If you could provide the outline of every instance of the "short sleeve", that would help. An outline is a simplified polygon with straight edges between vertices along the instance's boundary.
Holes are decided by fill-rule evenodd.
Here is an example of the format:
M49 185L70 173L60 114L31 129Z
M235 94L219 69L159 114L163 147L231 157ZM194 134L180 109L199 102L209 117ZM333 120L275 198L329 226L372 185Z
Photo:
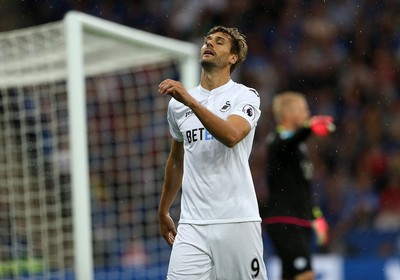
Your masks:
M261 115L260 106L260 99L259 95L255 89L246 88L241 94L236 103L231 114L235 114L241 116L247 120L252 128L256 126L257 122Z
M167 118L169 126L170 133L171 135L176 141L183 142L183 137L177 124L176 116L175 116L172 102L169 102L167 113Z

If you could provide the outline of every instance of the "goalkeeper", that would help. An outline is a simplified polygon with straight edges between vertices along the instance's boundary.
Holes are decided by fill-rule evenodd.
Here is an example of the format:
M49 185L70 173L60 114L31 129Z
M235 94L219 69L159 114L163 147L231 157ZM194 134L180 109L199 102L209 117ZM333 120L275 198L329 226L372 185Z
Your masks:
M311 244L314 228L316 235L319 245L325 245L328 240L327 224L324 219L321 212L313 201L310 181L312 177L313 166L307 155L305 141L310 135L326 136L335 129L331 116L315 116L310 118L308 106L305 97L299 92L284 92L275 96L273 103L273 113L277 126L276 131L270 134L267 139L267 184L269 188L269 199L264 203L260 203L260 210L264 226L268 233L277 255L282 260L282 279L310 280L314 278L311 263Z

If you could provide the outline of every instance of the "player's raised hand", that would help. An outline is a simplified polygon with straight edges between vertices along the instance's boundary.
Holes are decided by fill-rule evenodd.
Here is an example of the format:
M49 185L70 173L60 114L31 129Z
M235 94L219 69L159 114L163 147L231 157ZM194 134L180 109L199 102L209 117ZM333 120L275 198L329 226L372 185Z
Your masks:
M159 84L159 88L158 92L163 95L167 94L171 96L178 101L186 105L187 106L189 106L194 100L184 87L179 81L177 81L170 79L166 79Z
M166 215L159 215L159 218L161 233L164 238L167 242L168 244L172 246L174 242L176 234L177 234L176 228L173 220L169 214L169 213Z
M311 130L315 135L320 136L325 136L334 131L336 128L333 122L333 118L331 116L319 115L317 116L313 116L309 121L309 126Z

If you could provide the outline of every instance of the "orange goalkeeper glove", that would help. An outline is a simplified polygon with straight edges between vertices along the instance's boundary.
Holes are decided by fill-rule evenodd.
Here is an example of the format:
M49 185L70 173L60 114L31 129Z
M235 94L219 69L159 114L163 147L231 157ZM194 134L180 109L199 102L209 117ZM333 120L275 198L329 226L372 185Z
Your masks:
M336 128L333 122L333 118L331 116L317 115L319 116L314 116L310 118L307 125L315 135L321 136L325 136L334 131Z
M319 217L319 218L314 219L312 223L312 227L314 230L315 231L317 244L321 246L321 245L325 245L327 244L329 240L328 229L328 225L326 221L323 217Z

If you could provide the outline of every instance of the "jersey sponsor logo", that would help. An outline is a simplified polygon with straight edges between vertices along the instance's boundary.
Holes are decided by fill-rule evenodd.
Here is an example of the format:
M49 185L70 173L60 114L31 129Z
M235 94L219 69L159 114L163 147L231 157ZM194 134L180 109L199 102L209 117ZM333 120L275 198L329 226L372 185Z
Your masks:
M190 144L194 142L208 140L212 140L215 138L203 127L201 128L197 128L189 130L186 131L185 134L187 142Z
M242 110L246 115L254 120L255 116L255 110L253 106L249 104L248 104L244 106Z
M225 112L229 110L231 107L230 101L226 101L226 103L222 106L220 110L221 112Z

